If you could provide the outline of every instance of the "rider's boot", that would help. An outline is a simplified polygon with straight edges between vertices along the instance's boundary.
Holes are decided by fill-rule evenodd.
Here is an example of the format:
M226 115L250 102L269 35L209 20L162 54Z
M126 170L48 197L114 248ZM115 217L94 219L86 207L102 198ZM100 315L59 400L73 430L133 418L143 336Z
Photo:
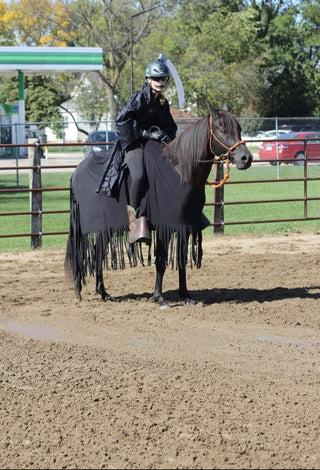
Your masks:
M137 211L131 206L127 204L127 209L130 233L129 234L129 243L134 243L138 241L146 243L149 246L151 242L151 236L149 228L147 219L145 216L137 217Z

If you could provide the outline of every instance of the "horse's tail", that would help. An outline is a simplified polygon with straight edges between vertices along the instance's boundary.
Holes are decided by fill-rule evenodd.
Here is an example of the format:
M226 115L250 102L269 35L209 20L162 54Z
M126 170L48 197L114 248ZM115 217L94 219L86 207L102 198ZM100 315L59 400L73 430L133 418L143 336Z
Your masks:
M77 296L81 299L81 294L82 286L85 285L85 281L87 270L87 266L85 261L86 257L85 255L86 249L83 245L85 239L82 235L80 221L80 214L79 207L74 198L72 186L72 179L71 177L70 186L70 215L69 232L65 256L64 267L66 280L73 284Z

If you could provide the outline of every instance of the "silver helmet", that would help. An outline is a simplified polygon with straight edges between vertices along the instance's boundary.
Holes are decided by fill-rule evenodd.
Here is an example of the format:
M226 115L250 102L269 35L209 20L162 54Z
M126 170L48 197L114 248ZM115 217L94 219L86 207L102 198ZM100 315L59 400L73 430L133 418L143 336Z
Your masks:
M145 78L164 77L165 77L169 78L170 76L169 68L167 67L163 61L159 60L150 63L146 68Z

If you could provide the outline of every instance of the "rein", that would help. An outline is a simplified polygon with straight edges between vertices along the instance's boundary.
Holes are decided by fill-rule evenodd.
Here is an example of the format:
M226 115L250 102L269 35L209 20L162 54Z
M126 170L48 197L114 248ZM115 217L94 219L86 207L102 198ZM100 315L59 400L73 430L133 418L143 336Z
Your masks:
M217 156L214 151L212 146L212 142L213 138L217 142L223 147L227 150L227 153L218 156L220 161L226 162L227 166L226 173L221 181L216 185L207 181L206 184L215 189L220 187L226 182L230 175L229 176L230 170L230 153L238 146L242 144L246 144L244 140L239 141L232 146L230 147L227 146L217 138L213 131L212 114L210 114L210 134L209 145L211 153L215 156ZM211 161L215 161L215 157L214 159Z

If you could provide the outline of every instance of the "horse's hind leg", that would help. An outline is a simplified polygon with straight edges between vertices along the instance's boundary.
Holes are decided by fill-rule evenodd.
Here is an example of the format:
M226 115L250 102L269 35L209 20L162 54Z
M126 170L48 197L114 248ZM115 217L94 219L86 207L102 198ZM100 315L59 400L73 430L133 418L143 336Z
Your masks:
M184 268L179 268L179 293L180 299L184 301L186 305L187 305L191 306L196 305L197 302L191 298L190 294L187 288L186 275L186 269Z
M102 271L100 274L96 274L96 293L100 295L102 301L106 301L111 298L109 294L107 292L104 285L103 276Z
M105 302L106 300L110 299L110 297L106 290L104 285L103 272L103 260L102 256L98 254L97 245L96 246L96 256L95 265L96 287L96 293L100 295L101 296L101 300Z
M81 295L82 285L81 281L78 279L74 281L73 285L74 287L75 299L81 301L82 299Z
M79 271L78 265L75 260L74 262L71 236L69 235L68 239L67 246L64 263L64 269L66 280L72 284L74 289L75 299L80 301L82 300L81 295L82 286L81 275Z

